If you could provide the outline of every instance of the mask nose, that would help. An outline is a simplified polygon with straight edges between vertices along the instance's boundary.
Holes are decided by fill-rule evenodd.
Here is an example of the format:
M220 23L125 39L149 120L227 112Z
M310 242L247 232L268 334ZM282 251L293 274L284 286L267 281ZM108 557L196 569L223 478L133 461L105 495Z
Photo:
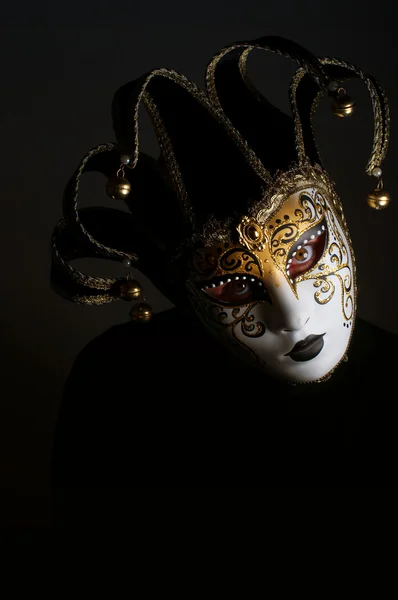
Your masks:
M293 332L301 330L307 324L311 317L311 309L307 302L302 301L296 297L286 280L284 282L280 282L279 286L272 289L272 308L269 314L268 328L275 333L284 332Z

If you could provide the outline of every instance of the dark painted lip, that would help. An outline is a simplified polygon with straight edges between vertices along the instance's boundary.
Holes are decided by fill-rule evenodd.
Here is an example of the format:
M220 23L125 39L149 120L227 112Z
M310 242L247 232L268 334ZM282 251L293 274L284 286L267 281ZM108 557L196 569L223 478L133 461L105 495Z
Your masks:
M323 335L324 337L325 333L319 335L313 334L309 335L304 339L297 342L290 352L285 355L298 362L302 362L306 361L311 360L317 356L322 351L324 344Z

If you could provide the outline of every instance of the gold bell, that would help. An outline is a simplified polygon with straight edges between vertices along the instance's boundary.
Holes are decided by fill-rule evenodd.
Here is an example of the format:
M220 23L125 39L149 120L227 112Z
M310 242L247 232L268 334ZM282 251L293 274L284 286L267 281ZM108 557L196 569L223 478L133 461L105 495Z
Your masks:
M334 100L332 106L333 113L337 116L342 118L350 116L354 111L355 106L355 102L348 96L344 88L339 88L334 96Z
M147 322L153 317L153 312L151 306L145 302L141 302L134 305L130 312L130 316L133 321Z
M124 177L120 177L116 176L108 181L106 185L106 191L108 195L114 199L121 200L125 199L129 194L131 189L131 185L128 179Z
M373 209L380 210L387 207L390 202L390 194L381 188L376 188L368 194L367 200L367 204Z
M126 279L121 285L120 290L120 294L123 299L128 301L139 297L142 291L142 287L138 281L133 279Z

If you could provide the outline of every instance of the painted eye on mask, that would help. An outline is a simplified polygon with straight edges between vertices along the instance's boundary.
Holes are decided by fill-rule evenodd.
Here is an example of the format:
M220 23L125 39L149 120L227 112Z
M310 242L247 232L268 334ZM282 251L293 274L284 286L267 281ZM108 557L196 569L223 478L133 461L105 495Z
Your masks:
M225 278L221 276L212 280L201 286L202 291L212 299L222 304L237 306L244 305L256 300L270 301L267 291L263 283L258 278L242 275Z
M318 224L306 232L299 238L290 251L287 263L287 272L292 282L300 275L315 267L315 266L320 259L325 249L327 238L327 229L325 224Z

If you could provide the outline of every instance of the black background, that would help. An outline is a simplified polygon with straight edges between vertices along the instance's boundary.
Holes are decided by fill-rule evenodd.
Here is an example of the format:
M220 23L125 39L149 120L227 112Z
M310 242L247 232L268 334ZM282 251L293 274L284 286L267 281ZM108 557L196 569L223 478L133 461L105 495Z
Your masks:
M347 87L359 104L354 118L342 121L332 116L328 100L322 103L317 116L318 141L326 167L335 180L346 211L357 256L359 285L359 316L388 330L398 332L396 268L397 170L397 80L396 19L392 1L383 0L365 7L363 1L333 2L280 0L271 2L203 0L196 4L185 2L70 1L64 2L19 2L2 9L0 31L1 93L1 194L2 292L1 296L2 366L0 437L0 478L4 523L47 523L49 516L48 469L54 423L62 387L76 354L94 337L112 325L128 320L128 307L123 302L96 308L70 304L53 293L49 286L50 238L54 226L61 215L61 198L64 185L80 159L91 146L114 139L110 113L112 95L119 86L158 66L173 68L202 86L204 67L212 55L223 46L237 40L250 39L270 34L289 37L319 56L335 56L350 61L376 77L385 89L391 105L392 123L390 150L383 166L385 187L391 192L393 203L385 212L370 211L365 200L375 181L364 173L372 142L372 118L370 102L363 84L356 82ZM281 58L261 53L252 58L248 70L261 92L288 112L288 84L296 66ZM82 205L113 205L104 192L103 180L88 174L83 186ZM142 150L156 154L157 148L146 114L140 114ZM123 274L118 266L86 261L79 265L95 275ZM141 276L155 312L171 306ZM121 371L120 378L132 375Z

